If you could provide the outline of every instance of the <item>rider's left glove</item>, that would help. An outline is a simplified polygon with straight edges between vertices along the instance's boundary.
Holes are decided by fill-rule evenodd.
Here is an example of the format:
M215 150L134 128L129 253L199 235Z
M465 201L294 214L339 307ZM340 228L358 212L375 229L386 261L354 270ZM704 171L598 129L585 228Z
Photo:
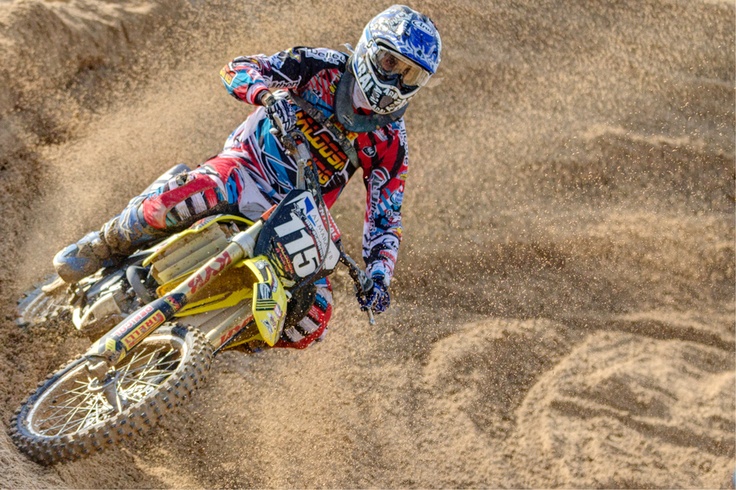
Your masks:
M372 276L373 284L373 288L368 294L364 295L359 292L356 294L362 310L365 311L371 310L377 314L384 312L390 306L390 295L384 281L384 276L381 274L376 274Z
M297 120L294 105L290 103L285 92L277 92L272 94L274 101L272 104L266 106L266 113L272 123L272 126L280 132L287 134L295 130Z

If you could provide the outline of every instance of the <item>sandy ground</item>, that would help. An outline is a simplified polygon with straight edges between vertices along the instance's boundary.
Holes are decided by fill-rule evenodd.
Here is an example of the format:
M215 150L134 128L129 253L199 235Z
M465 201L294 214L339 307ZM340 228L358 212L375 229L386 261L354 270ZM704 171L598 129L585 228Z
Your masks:
M679 0L599 1L429 0L411 4L435 18L445 41L439 85L420 94L407 114L412 161L405 202L405 236L393 291L394 305L372 329L355 306L344 275L337 277L337 306L327 341L302 352L267 352L253 357L226 352L215 363L210 382L184 411L145 441L83 461L46 468L30 463L0 432L0 488L404 487L729 488L735 466L734 223L734 106L736 6L733 1ZM0 266L0 414L5 420L42 377L87 345L68 325L23 330L13 325L15 299L50 271L54 252L100 225L159 174L180 160L195 165L214 153L250 109L226 95L216 73L231 57L303 45L336 47L356 42L363 24L389 3L362 1L253 2L203 1L6 0L0 3L0 236L5 257ZM358 252L364 190L355 181L334 209L351 251Z

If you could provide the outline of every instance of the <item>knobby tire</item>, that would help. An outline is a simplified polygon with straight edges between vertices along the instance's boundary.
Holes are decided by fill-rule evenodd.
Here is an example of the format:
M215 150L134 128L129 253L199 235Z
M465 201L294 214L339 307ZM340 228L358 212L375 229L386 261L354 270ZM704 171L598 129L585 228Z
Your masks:
M144 434L164 416L177 410L205 380L213 356L211 345L198 329L165 324L147 338L110 371L117 376L115 383L118 391L131 401L119 412L115 412L102 394L90 387L84 357L78 357L40 383L37 389L19 408L11 421L9 432L15 444L34 461L46 465L79 459Z

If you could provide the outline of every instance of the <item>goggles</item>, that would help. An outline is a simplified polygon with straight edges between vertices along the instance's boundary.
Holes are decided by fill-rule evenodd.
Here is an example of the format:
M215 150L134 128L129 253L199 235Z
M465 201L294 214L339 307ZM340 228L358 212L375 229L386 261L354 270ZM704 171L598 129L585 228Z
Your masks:
M371 54L371 61L376 70L377 74L383 81L392 82L398 79L403 86L419 87L425 85L432 75L429 72L408 59L379 45Z

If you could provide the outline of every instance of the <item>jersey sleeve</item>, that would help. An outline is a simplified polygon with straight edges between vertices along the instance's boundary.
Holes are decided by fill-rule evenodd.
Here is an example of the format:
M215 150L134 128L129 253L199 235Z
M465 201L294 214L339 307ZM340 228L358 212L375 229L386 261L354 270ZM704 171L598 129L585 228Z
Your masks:
M363 177L367 192L363 239L363 257L367 267L366 271L369 277L377 273L384 276L386 284L390 283L398 256L399 245L402 237L402 227L401 210L408 167L408 157L406 133L402 118L387 128L382 129L368 135L374 146L359 152L364 173Z
M347 60L347 55L338 51L325 48L295 47L269 56L262 54L237 57L222 68L220 76L228 92L236 98L251 104L256 104L259 93L268 89L297 89L306 85L313 76L325 69L339 68L343 69Z

